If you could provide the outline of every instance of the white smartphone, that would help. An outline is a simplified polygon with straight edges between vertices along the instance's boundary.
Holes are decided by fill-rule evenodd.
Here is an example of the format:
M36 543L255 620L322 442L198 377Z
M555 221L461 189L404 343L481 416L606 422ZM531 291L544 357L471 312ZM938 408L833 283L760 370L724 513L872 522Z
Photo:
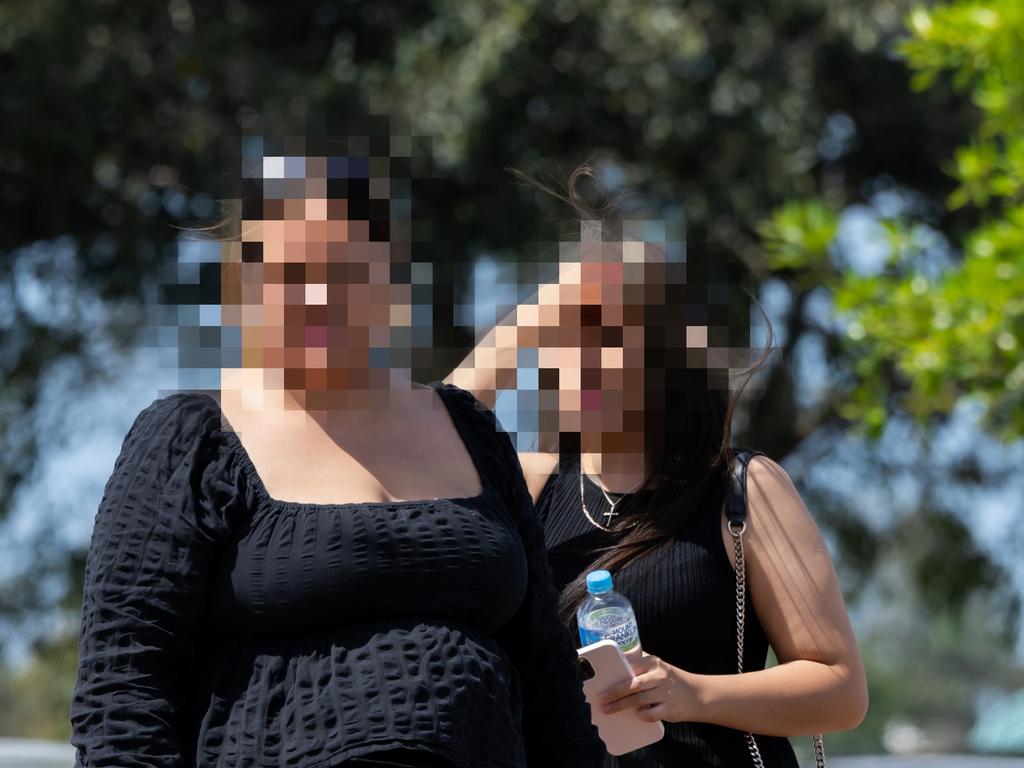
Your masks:
M661 720L651 722L640 719L637 714L639 709L632 707L610 714L602 713L599 702L600 696L611 687L631 681L634 676L632 667L615 642L608 638L577 649L578 659L581 669L585 698L591 706L592 723L597 727L600 736L610 755L621 755L659 741L665 735L664 725Z

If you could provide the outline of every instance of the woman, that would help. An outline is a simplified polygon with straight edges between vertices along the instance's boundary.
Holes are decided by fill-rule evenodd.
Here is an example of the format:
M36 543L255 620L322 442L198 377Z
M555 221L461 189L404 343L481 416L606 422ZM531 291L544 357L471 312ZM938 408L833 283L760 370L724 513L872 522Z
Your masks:
M242 328L242 367L224 371L219 398L193 392L160 398L140 413L125 440L97 515L87 562L78 672L70 713L78 766L431 766L598 766L604 752L583 697L570 636L560 622L541 532L511 443L469 393L448 384L413 385L394 335L409 327L410 285L391 284L391 269L405 254L388 240L386 215L379 212L380 179L370 178L367 156L314 152L264 158L244 184L240 239L227 244L224 274L225 313L234 312Z
M556 382L555 399L539 393L541 433L560 436L556 450L518 454L542 522L564 622L576 633L575 611L585 596L585 575L592 570L606 568L634 607L644 654L632 660L636 676L631 684L605 692L607 713L635 707L642 719L666 721L665 739L618 758L607 756L606 767L755 765L746 734L750 732L766 767L798 765L787 736L854 728L863 718L868 704L865 676L835 570L817 527L784 469L763 455L751 459L748 478L749 508L744 536L747 592L743 674L737 674L736 546L724 509L733 452L729 439L733 402L728 401L729 345L724 302L689 264L667 260L665 248L608 234L614 219L601 223L576 190L578 180L594 174L584 165L572 175L568 197L584 220L578 258L561 264L559 281L541 287L535 305L523 305L493 331L448 379L474 390L480 399L493 405L496 389L514 387L518 347L533 345L539 349L540 382ZM781 664L764 670L769 643Z

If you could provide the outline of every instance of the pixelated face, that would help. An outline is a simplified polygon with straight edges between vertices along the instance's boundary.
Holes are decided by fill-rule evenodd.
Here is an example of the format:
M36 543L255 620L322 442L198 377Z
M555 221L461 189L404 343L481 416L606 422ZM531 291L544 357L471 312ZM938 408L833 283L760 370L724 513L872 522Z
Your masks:
M557 369L559 386L558 431L583 433L585 441L603 440L605 445L612 435L643 433L649 338L645 325L650 317L660 317L658 303L664 301L666 273L656 245L634 241L585 241L567 246L571 257L563 262L557 287L558 316L537 317L539 327L537 335L542 380L552 380L543 370Z
M241 223L243 326L246 347L261 349L261 366L300 372L307 380L302 388L321 388L330 385L328 372L369 368L370 348L389 346L389 328L402 307L409 308L409 285L392 285L390 241L378 239L386 230L387 180L369 177L366 157L265 157L257 198L243 201L243 218Z
M580 359L579 381L581 429L586 433L639 431L644 407L644 309L642 283L637 284L641 265L625 263L622 258L623 242L605 242L583 245L579 277L579 304L569 304L568 320L578 322Z
M666 259L666 243L643 240L604 241L586 238L568 248L571 259L563 259L556 291L558 315L537 313L540 368L558 368L558 409L553 421L550 407L541 406L542 433L580 432L583 451L640 450L646 428L685 429L685 424L664 422L670 411L675 412L688 388L701 392L728 385L728 371L746 365L751 350L745 345L732 347L729 342L744 332L731 326L727 301L730 292L725 283L688 284L686 261Z
M713 390L728 390L732 368L748 366L747 327L731 323L728 265L697 259L695 279L691 281L682 238L667 234L681 231L676 220L636 220L628 222L582 222L580 240L558 243L557 274L544 274L553 249L541 243L538 259L527 262L538 280L536 300L521 304L487 336L495 344L480 343L451 379L474 390L486 401L497 402L498 393L488 387L493 380L500 389L517 386L519 409L532 408L523 421L537 427L536 450L559 451L559 435L578 433L583 451L640 449L647 432L657 445L655 432L676 435L687 427L684 413L693 402L716 407L718 399L707 395ZM613 226L625 234L627 225L637 237L604 237ZM536 362L521 352L536 350ZM537 377L530 376L530 365L536 365Z
M677 450L691 422L688 415L695 409L717 411L725 407L732 372L738 369L748 372L751 364L747 317L739 325L733 320L735 268L727 260L687 259L682 219L609 219L580 222L580 239L557 243L557 257L550 243L538 243L538 255L523 262L518 276L537 288L535 299L520 303L492 329L448 378L488 403L498 403L502 391L513 390L517 418L532 439L515 442L525 450L560 451L562 436L577 435L583 451Z

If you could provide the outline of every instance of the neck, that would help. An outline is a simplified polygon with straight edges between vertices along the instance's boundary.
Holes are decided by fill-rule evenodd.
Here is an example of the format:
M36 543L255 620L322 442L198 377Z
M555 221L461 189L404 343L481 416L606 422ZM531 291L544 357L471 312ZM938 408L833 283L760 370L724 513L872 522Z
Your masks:
M586 474L596 481L606 490L611 493L628 493L640 490L652 468L642 452L604 452L580 453L581 467Z
M238 392L247 408L262 410L266 409L355 416L361 413L373 414L400 404L415 390L426 388L412 381L408 369L345 369L345 386L335 386L340 383L332 377L324 386L289 386L297 371L278 368L238 368L221 370L221 391ZM297 369L300 380L317 381L316 372L323 373L323 369ZM302 376L308 372L314 373L312 377Z

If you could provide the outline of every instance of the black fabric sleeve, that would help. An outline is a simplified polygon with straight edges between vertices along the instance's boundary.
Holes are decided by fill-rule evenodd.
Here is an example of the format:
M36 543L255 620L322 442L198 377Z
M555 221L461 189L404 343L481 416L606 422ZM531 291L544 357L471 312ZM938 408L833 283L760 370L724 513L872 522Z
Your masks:
M606 750L591 719L590 708L584 697L575 648L570 635L559 619L557 608L558 598L541 530L519 466L512 484L523 486L512 493L520 512L519 528L528 561L529 582L525 598L513 620L500 631L510 631L506 646L520 667L524 699L523 725L529 766L603 766Z
M523 601L511 620L493 634L505 649L519 672L523 698L523 729L528 765L532 768L555 766L562 768L601 768L607 751L591 721L590 707L584 697L575 648L571 636L559 619L557 606L558 598L541 528L517 455L508 434L501 429L493 413L467 393L483 418L488 444L494 446L494 458L500 462L504 500L516 521L528 561L528 587Z
M178 768L195 764L194 723L188 722L187 703L191 662L198 650L198 624L206 604L206 580L218 536L218 519L210 502L211 488L204 475L212 459L207 435L220 423L213 401L198 395L174 395L154 402L140 413L125 439L96 515L86 564L77 680L70 708L71 742L76 748L76 768L143 767Z

